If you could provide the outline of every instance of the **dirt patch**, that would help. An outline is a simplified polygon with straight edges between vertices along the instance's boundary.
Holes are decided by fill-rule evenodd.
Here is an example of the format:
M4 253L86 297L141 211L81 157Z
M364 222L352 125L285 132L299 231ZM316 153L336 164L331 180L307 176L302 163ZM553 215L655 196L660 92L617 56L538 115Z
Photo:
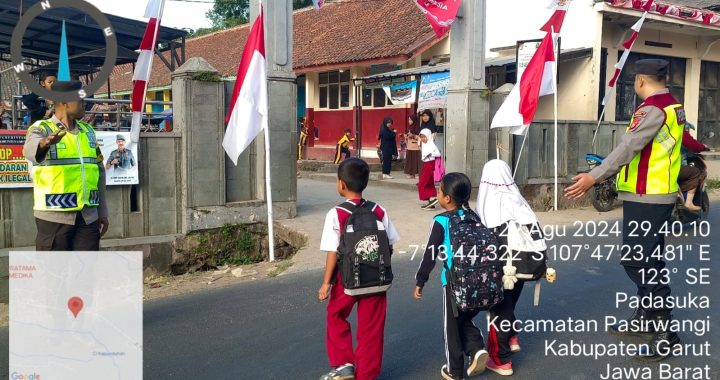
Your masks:
M174 276L170 275L150 277L145 280L143 300L147 301L171 296L187 294L212 289L222 288L234 284L279 276L283 274L292 264L292 260L279 260L272 262L266 262L232 267L228 266L221 267L214 271L201 271Z

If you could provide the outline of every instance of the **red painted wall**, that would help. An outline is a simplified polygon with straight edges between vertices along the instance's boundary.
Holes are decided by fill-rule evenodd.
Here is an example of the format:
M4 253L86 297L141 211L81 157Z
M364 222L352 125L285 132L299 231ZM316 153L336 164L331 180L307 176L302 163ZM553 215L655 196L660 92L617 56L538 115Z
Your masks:
M407 108L393 109L362 109L362 146L364 149L373 148L378 144L378 135L382 121L386 117L391 117L394 121L394 125L399 133L405 133L407 126L407 120L412 110ZM315 145L335 145L342 136L344 129L348 128L352 130L354 135L355 116L353 110L343 110L321 111L315 110L312 113L314 124L319 130L319 140L315 141Z

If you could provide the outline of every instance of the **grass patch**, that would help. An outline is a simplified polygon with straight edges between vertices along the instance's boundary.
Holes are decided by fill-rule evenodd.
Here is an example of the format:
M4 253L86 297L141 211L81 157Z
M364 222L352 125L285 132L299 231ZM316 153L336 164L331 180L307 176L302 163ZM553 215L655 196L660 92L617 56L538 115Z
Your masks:
M714 179L708 179L706 182L706 189L710 191L712 191L720 189L720 179L716 178L712 178Z
M269 272L268 272L267 276L272 278L278 276L292 266L293 264L291 260L281 260L283 261L279 261L275 264L276 268Z

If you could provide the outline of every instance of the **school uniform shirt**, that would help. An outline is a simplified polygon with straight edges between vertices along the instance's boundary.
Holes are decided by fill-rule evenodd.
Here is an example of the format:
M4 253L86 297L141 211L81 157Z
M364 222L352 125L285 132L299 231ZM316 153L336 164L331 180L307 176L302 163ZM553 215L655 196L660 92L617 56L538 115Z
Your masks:
M320 250L326 252L337 252L340 241L342 230L351 214L350 211L340 206L336 206L327 213L323 229L320 246ZM391 246L398 242L400 238L392 222L391 222L385 209L375 203L373 211L380 221L381 220L388 237ZM357 206L361 200L358 199L348 199L347 201Z
M343 137L338 141L337 145L339 145L343 147L344 148L348 148L350 141L349 137L347 135L343 135Z

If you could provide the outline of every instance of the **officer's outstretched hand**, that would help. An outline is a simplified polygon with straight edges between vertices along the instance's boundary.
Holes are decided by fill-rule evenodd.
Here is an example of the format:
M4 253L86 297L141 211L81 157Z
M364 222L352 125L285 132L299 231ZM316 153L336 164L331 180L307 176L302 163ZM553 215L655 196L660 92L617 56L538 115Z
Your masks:
M99 221L100 227L100 236L103 237L106 233L109 227L109 221L107 217L100 217L98 221Z
M67 132L64 130L58 130L41 140L39 144L41 149L42 148L46 148L52 145L56 144L64 137Z
M566 188L564 192L566 197L570 199L578 199L584 196L587 192L596 182L594 178L587 173L582 173L572 178L576 183Z

